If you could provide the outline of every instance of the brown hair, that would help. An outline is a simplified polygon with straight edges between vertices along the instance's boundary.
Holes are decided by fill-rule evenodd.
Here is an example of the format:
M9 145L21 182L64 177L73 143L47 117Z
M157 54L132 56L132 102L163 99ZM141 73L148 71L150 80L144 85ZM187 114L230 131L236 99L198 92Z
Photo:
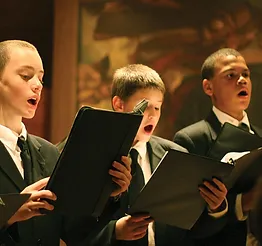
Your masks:
M165 92L165 86L162 80L157 72L151 68L147 66L140 64L131 64L116 70L113 76L113 80L111 98L115 96L119 97L125 101L137 91L141 89L152 88L156 89L160 91L164 94Z

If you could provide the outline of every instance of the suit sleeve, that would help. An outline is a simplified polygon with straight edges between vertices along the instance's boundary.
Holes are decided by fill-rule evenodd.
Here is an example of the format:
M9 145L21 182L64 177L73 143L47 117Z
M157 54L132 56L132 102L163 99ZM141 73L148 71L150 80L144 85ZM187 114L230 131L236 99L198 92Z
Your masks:
M114 214L119 208L119 203L112 200L110 200L107 206L102 215L98 218L90 217L92 216L86 217L82 216L78 218L64 218L64 226L62 235L62 239L66 242L67 246L88 246L111 245L111 239L113 235L114 231L114 222L111 222Z
M7 228L0 228L0 245L7 246L15 246L18 239L19 238L18 234L17 227L16 223Z
M118 202L119 207L114 213L107 217L110 220L104 221L106 223L103 223L103 227L97 228L91 233L90 238L90 239L86 245L91 246L98 246L102 245L109 246L118 246L122 245L123 241L120 241L116 240L115 233L115 226L118 219L123 217L125 214L126 209L127 205L126 203L127 201L126 197L127 193L124 193L118 201L117 204Z
M191 138L190 138L188 134L181 132L177 132L174 137L173 141L177 144L187 149L189 153L194 153L195 151L195 145Z
M113 220L109 222L102 230L95 233L93 235L91 238L89 245L92 246L98 246L102 245L107 246L115 246L119 245L119 243L115 238L115 225L117 220Z

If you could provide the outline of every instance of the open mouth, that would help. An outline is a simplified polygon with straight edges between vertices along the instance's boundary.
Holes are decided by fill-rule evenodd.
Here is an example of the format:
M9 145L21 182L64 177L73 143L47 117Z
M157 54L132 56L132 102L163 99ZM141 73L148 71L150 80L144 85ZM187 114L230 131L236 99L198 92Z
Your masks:
M28 103L34 106L37 104L37 100L33 98L32 98L28 100Z
M241 90L238 94L238 96L248 96L248 94L247 90Z
M153 129L153 125L148 125L144 127L144 131L147 133L151 133Z

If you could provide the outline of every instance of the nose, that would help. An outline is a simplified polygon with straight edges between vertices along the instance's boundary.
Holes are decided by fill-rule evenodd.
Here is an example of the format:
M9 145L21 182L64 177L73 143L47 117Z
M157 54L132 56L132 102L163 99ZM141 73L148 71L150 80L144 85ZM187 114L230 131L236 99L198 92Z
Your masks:
M40 93L43 87L43 86L40 80L38 79L36 79L32 84L31 89L32 87L33 92L38 93Z
M247 83L247 82L246 78L241 75L238 80L237 83L237 85L246 85Z
M155 115L157 114L155 110L153 109L149 110L148 111L148 118L150 119L152 119L157 116Z

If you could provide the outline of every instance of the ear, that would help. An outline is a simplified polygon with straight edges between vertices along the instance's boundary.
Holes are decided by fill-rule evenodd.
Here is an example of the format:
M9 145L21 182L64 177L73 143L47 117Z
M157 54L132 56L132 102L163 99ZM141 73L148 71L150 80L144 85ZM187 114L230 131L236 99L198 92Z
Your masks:
M123 112L124 108L124 103L122 99L119 98L121 97L115 96L114 96L112 100L112 106L115 111L119 112Z
M213 94L213 89L212 82L210 80L204 79L202 82L203 89L206 95L207 94L208 96L212 96Z

